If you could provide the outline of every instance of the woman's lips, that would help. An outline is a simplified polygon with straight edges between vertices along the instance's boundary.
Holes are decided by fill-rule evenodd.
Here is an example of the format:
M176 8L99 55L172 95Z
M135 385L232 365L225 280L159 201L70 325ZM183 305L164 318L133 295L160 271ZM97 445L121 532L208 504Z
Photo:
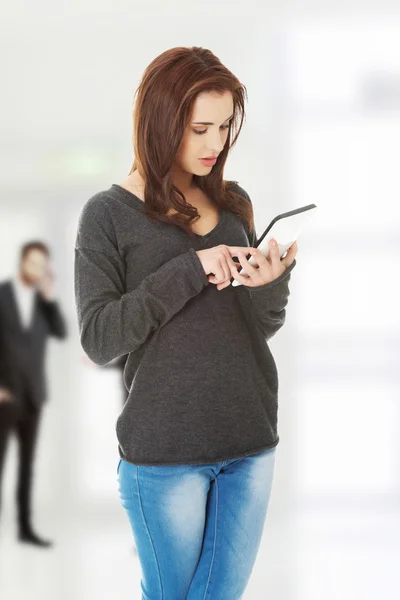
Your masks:
M215 159L200 159L203 164L207 166L211 166L215 164L217 160L217 158L213 158Z

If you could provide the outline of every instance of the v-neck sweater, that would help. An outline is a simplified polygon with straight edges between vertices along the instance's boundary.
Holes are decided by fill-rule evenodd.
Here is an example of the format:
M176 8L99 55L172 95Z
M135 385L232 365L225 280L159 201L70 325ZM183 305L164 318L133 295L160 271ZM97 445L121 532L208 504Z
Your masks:
M118 184L112 184L109 188L96 193L86 201L81 210L76 237L74 271L76 309L82 348L97 365L104 365L122 355L128 355L124 371L124 383L129 394L115 425L120 457L134 464L150 465L204 464L253 455L278 444L278 371L268 343L284 324L289 295L289 282L296 260L277 278L266 284L255 287L230 285L221 290L209 282L197 251L223 244L234 246L255 246L256 232L250 233L242 219L230 211L222 209L216 226L205 235L197 235L193 239L180 227L146 217L144 201ZM236 182L230 182L234 189L251 203L250 195Z

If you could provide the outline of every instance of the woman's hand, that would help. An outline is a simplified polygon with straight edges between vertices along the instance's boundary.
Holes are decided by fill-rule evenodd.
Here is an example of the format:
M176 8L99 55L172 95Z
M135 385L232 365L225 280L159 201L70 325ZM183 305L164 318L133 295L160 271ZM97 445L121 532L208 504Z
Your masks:
M239 259L240 263L248 277L236 271L232 271L233 278L242 284L248 287L254 287L264 285L276 279L291 265L294 260L298 250L297 242L295 241L281 260L280 256L279 247L275 240L270 240L269 244L270 248L269 258L266 258L259 249L250 248L249 252L256 262L257 266L250 264L246 257L245 253L233 247L227 246Z
M196 251L196 253L201 263L210 283L219 284L218 290L230 284L230 279L232 278L233 274L237 272L237 268L240 267L240 263L234 262L232 256L238 256L238 252L248 252L253 248L245 246L240 246L234 247L221 244L220 245L207 249Z

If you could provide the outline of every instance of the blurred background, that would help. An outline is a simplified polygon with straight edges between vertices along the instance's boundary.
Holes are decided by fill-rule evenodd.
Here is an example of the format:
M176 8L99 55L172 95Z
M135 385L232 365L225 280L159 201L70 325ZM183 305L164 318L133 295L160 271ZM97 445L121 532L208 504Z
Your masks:
M280 374L279 434L274 485L262 544L244 600L370 600L399 597L400 526L399 407L400 294L399 290L400 214L398 166L400 138L400 9L386 2L258 2L138 3L124 1L16 2L2 7L0 25L2 82L0 198L0 281L16 274L19 247L28 239L39 238L50 245L58 299L66 319L69 335L65 341L49 339L47 357L49 400L45 406L35 468L34 519L40 533L56 542L53 549L41 549L17 543L15 533L16 442L11 438L4 472L0 548L0 595L3 600L140 599L140 569L127 518L119 502L117 476L118 455L115 424L123 404L119 369L103 369L84 361L77 328L73 287L74 244L79 213L89 196L125 179L133 161L131 113L134 93L144 69L153 58L169 47L198 45L210 48L247 87L249 97L245 126L226 166L225 179L236 179L252 198L259 234L275 215L314 202L319 209L298 241L299 249L285 326L270 343Z

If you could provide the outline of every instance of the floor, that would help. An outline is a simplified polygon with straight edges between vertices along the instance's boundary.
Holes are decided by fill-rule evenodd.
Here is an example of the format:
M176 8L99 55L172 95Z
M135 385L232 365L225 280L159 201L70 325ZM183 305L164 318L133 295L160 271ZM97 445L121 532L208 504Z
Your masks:
M286 522L274 522L270 512L262 544L244 600L322 600L375 600L379 597L400 598L400 585L397 574L400 563L400 520L398 512L342 512L332 513L316 508L311 511L304 507L301 512L292 511ZM2 600L78 600L97 599L140 600L140 566L123 511L117 503L112 508L108 505L93 510L63 511L62 515L41 508L36 523L38 533L56 542L52 549L40 549L18 543L15 537L15 528L9 508L1 527L0 552L0 596Z

